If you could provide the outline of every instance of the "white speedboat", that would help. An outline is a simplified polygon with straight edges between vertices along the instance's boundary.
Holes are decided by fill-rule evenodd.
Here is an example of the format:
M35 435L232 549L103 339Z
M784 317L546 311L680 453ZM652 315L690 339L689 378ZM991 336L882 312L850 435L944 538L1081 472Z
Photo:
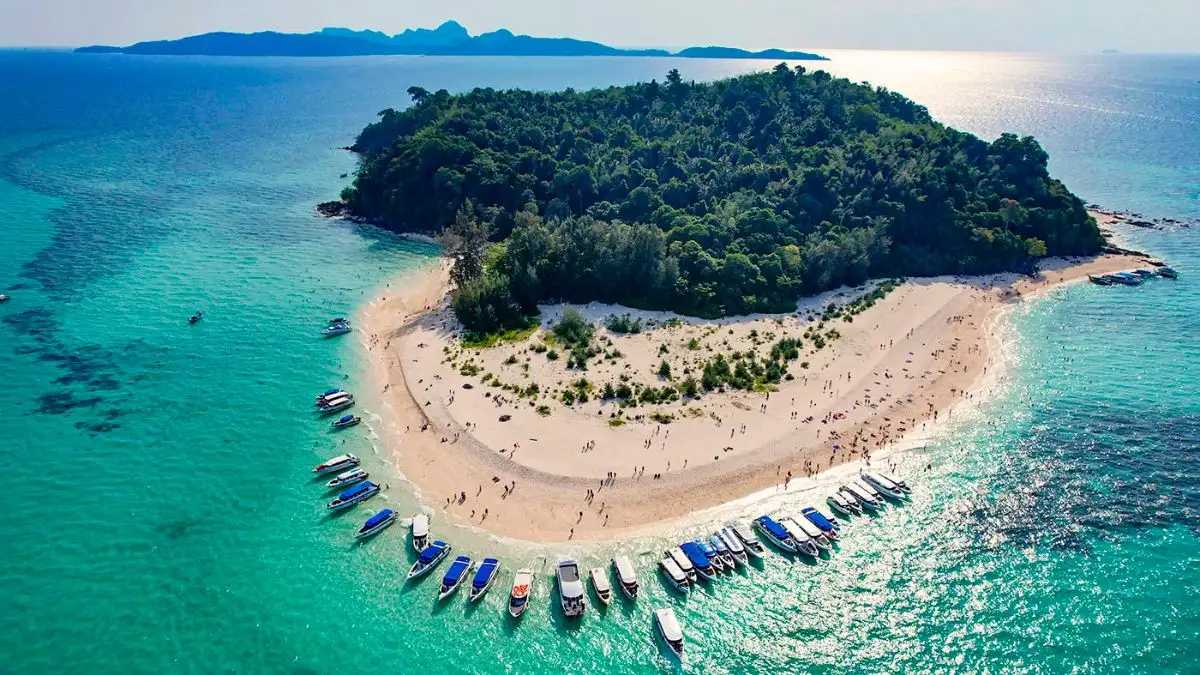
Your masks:
M841 488L841 492L856 500L863 509L873 511L877 511L883 508L883 502L876 492L874 496L857 483L848 483Z
M732 571L739 562L723 539L715 533L709 538L709 542L724 565L726 569Z
M478 567L472 581L472 586L469 598L469 602L473 603L480 599L490 588L498 578L501 565L499 560L495 558L485 558Z
M816 542L806 529L798 522L794 519L789 517L780 517L778 522L785 530L795 544L796 548L796 552L813 557L818 557L821 550L829 550L827 541L823 547Z
M863 473L860 479L877 489L875 490L885 496L898 500L903 499L906 494L897 484L881 475L870 473Z
M535 580L534 572L526 567L516 571L508 605L508 613L515 619L520 617L528 607L529 599Z
M346 487L364 481L369 477L369 473L360 467L358 467L339 474L324 485L330 489Z
M839 491L827 497L826 503L835 511L845 516L858 515L862 514L862 509L856 500Z
M437 540L422 550L417 560L409 571L407 578L412 579L420 577L426 574L438 565L450 552L452 547L443 541Z
M319 412L321 416L325 416L337 413L350 408L355 405L354 397L341 398L327 404L319 407Z
M429 519L426 514L421 513L414 516L411 523L411 533L413 549L419 553L425 550L428 544L429 534Z
M636 600L639 592L639 586L633 565L628 557L624 554L615 556L612 560L612 564L619 586L626 597L630 600Z
M722 540L733 557L737 562L743 565L748 564L748 556L746 548L738 536L727 526L717 531L714 535Z
M372 536L385 529L397 520L398 516L395 512L390 509L383 509L368 519L360 529L354 535L356 539L364 539Z
M751 556L761 559L765 557L765 549L751 528L742 521L734 521L726 524L726 529L741 541L747 553Z
M319 408L323 408L354 397L351 393L339 390L331 394L323 394L317 397L314 405Z
M578 563L570 559L559 562L556 571L557 582L561 605L565 616L570 617L577 617L582 615L586 610L585 590L581 577Z
M837 540L838 536L838 525L819 511L812 507L804 507L800 513L806 521L818 528L830 543Z
M679 568L687 576L689 583L695 583L698 579L697 573L693 564L687 555L678 547L674 547L665 551L665 555L673 560Z
M328 337L345 334L353 331L348 322L344 322L332 323L321 331L321 335Z
M659 632L670 651L679 659L683 659L684 641L682 629L672 609L666 608L655 610L655 619Z
M895 475L890 473L880 472L872 472L877 476L886 479L896 485L900 490L906 494L911 494L912 491L905 481Z
M593 589L598 599L603 605L607 606L611 603L612 595L612 589L611 584L605 569L601 567L590 569L589 574Z
M884 504L883 496L880 493L872 484L866 481L861 476L852 482L851 481L850 485L857 488L877 500L880 504Z
M337 472L341 472L359 465L360 461L354 454L346 454L333 457L319 464L312 469L312 474L321 475Z
M444 576L441 586L439 590L438 601L443 600L454 594L463 583L468 576L473 562L469 556L461 555L454 560Z
M661 572L671 586L681 593L686 593L690 587L690 582L687 576L671 556L667 556L660 561L659 566Z
M771 543L781 549L788 552L797 552L797 543L787 529L786 530L782 524L765 515L754 519L753 523L755 528Z
M326 505L326 509L335 511L349 508L374 496L381 492L381 488L370 481L365 481L344 491Z

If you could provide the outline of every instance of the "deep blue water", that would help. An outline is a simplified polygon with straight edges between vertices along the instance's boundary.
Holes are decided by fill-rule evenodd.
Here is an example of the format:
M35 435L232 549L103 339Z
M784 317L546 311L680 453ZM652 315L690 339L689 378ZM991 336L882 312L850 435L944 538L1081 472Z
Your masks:
M326 519L306 468L336 450L355 450L379 476L390 470L367 434L330 435L303 411L315 389L360 378L357 344L316 339L312 329L330 315L349 313L392 275L431 260L433 247L314 217L312 204L337 196L354 159L340 149L380 109L404 104L409 85L456 90L474 86L587 87L650 79L678 66L688 78L709 79L773 64L654 59L197 59L0 52L0 288L14 298L0 307L0 457L10 469L0 509L0 672L324 672L365 668L412 672L418 655L431 672L656 671L670 668L649 633L649 607L673 602L689 633L689 671L846 671L1185 672L1200 662L1200 519L1200 230L1119 233L1130 244L1169 259L1184 276L1134 289L1070 286L1016 311L1005 334L1016 364L998 396L901 467L914 474L929 459L912 505L852 525L839 553L816 569L771 558L764 569L682 603L656 584L646 557L644 601L568 629L551 609L547 582L520 627L502 619L503 592L470 610L431 606L428 588L402 591L399 577L408 560L400 535L348 547L356 517ZM985 54L834 52L831 72L892 87L927 105L939 120L991 138L1006 130L1036 134L1052 155L1052 171L1088 200L1163 216L1200 218L1200 57L1057 57ZM413 498L397 486L386 499L409 507ZM183 319L199 307L207 319L192 328Z

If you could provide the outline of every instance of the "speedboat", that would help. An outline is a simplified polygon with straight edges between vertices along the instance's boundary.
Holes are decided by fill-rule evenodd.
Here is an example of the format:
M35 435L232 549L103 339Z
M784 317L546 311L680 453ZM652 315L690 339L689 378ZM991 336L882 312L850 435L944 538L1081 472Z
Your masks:
M501 564L499 560L495 558L485 558L478 567L473 578L471 591L469 597L469 602L473 603L480 599L490 588L498 577Z
M831 547L819 528L803 519L799 520L789 517L781 517L778 522L788 533L796 544L796 552L818 558L820 551L831 551Z
M1129 272L1119 272L1110 276L1115 279L1117 283L1130 286L1136 286L1143 283L1142 277Z
M725 571L725 566L724 561L716 550L709 541L701 537L694 540L694 543L698 546L708 559L715 571L719 573Z
M381 490L379 486L369 481L365 481L346 490L333 500L326 505L327 510L340 510L351 507L380 493Z
M709 538L709 542L724 565L726 569L731 571L736 568L737 562L729 548L718 534L714 534Z
M741 521L735 521L726 524L725 530L733 534L742 543L745 548L746 553L756 558L762 559L765 555L765 549L751 528Z
M679 659L683 659L684 641L682 629L672 609L666 608L655 610L655 619L659 632L670 651Z
M725 527L714 533L714 537L720 538L735 561L740 564L747 565L749 560L745 546L737 536L729 527Z
M352 394L339 388L331 388L319 394L315 397L314 405L318 406L322 406L332 401L340 398L351 397Z
M201 320L203 316L202 312L198 311L190 316L188 320L189 324L194 324ZM7 296L4 298L7 299Z
M508 605L508 613L515 619L520 617L528 607L529 597L535 581L535 576L532 570L523 567L515 572L513 584Z
M804 507L801 512L804 517L813 525L820 529L827 539L832 542L838 538L837 534L838 526L823 514L812 507Z
M451 552L451 546L445 542L437 540L422 550L407 576L407 579L412 579L420 577L426 574L438 565Z
M1174 279L1178 279L1178 272L1172 268L1164 265L1158 269L1158 274L1165 278Z
M344 317L336 317L329 320L328 323L330 326L342 324L349 324L349 320Z
M870 483L866 481L861 476L850 483L850 485L859 489L877 500L881 504L885 503L879 491Z
M1152 277L1156 276L1156 272L1146 269L1136 269L1132 273L1144 279L1152 278Z
M338 399L334 402L327 405L321 406L320 411L321 415L330 415L353 407L355 403L353 396L345 398Z
M674 561L679 568L686 576L689 582L694 583L698 580L698 575L693 564L687 555L678 547L665 550L665 555Z
M356 539L364 539L372 536L385 529L397 520L398 516L395 512L390 509L383 509L368 519L360 529L354 535Z
M5 302L9 300L10 298L11 297L5 294L0 294L0 302Z
M845 516L858 515L862 514L862 509L856 500L839 491L834 493L827 498L826 503L837 512Z
M586 610L585 591L579 572L579 564L573 560L564 560L559 562L556 571L557 582L561 605L566 617L577 617L582 615Z
M841 488L841 492L846 495L853 498L866 510L875 511L882 509L883 503L877 493L873 494L864 489L860 484L852 482L846 484Z
M428 545L429 531L429 519L426 514L422 513L414 516L411 523L411 529L412 543L414 550L419 553L424 551Z
M699 545L698 541L683 542L679 548L687 557L691 563L695 572L701 577L709 581L715 580L717 572L714 567L710 559Z
M353 331L348 322L343 322L341 323L332 323L321 331L322 335L329 337L344 334Z
M462 584L466 578L472 566L472 560L467 556L461 555L456 557L445 574L438 595L438 600L443 600L454 594Z
M639 587L635 572L632 564L628 557L624 554L615 556L612 560L612 566L615 572L618 584L625 596L630 600L636 600L639 592Z
M362 421L360 417L350 415L346 415L331 423L332 428L336 430L347 428L357 425Z
M369 473L361 468L355 468L339 474L325 484L327 488L339 488L346 487L364 481L369 477Z
M797 552L797 543L783 526L778 522L768 516L764 515L754 519L753 524L756 529L771 543L784 551L793 552Z
M603 605L608 606L612 598L612 589L611 584L605 569L601 567L590 569L589 574L595 595Z
M1088 278L1091 282L1095 284L1104 286L1108 286L1112 284L1111 280L1105 276L1097 276L1088 274Z
M358 466L361 462L355 455L347 453L329 459L316 466L312 469L312 473L319 475L338 472Z
M661 572L671 586L681 593L686 593L690 586L690 582L687 576L671 556L667 556L660 561L659 566Z
M901 492L907 495L912 493L910 486L908 486L906 482L893 474L881 472L874 472L875 476L886 479L897 486Z
M878 492L888 497L899 500L904 498L906 493L897 485L893 482L881 476L871 473L863 473L860 478L865 482L871 485Z

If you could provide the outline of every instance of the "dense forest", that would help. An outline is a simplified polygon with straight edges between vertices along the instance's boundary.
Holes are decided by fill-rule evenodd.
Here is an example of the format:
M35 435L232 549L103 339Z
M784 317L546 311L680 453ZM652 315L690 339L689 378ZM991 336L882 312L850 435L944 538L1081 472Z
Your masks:
M363 154L354 183L341 195L350 213L397 230L446 232L449 251L460 262L455 306L466 327L484 332L519 323L542 300L603 301L709 317L758 311L790 311L798 296L876 277L1031 270L1041 256L1097 253L1104 241L1083 203L1047 172L1047 154L1034 138L1006 134L991 143L934 122L925 108L894 92L780 64L774 70L705 84L687 82L673 69L664 81L587 91L543 92L479 89L458 96L411 87L412 106L402 111L386 110L361 133L353 149ZM485 253L480 238L495 242Z

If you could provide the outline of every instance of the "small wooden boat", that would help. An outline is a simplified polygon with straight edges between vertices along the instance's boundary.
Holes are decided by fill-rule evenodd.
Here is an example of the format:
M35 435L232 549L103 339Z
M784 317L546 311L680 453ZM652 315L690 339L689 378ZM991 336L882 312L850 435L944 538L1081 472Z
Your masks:
M585 590L581 577L578 563L568 559L559 562L556 571L556 576L561 606L566 617L570 618L582 616L586 609Z
M598 567L590 570L589 575L593 589L598 599L603 605L607 606L611 603L612 595L612 589L610 581L604 568Z
M637 599L639 591L639 586L634 568L628 556L624 555L617 555L612 560L612 564L619 586L626 597L632 601Z
M381 492L381 488L370 481L365 481L348 489L326 505L326 509L334 511L349 508L374 496Z
M679 659L683 659L684 643L684 638L682 629L672 609L671 608L655 609L655 619L659 632L670 651Z
M529 599L535 580L535 576L532 570L523 567L515 573L513 584L508 605L508 613L515 619L520 617L528 607Z
M361 462L355 455L347 453L329 459L316 466L312 469L312 474L321 475L341 471L358 466Z
M478 567L472 581L472 586L469 598L469 602L473 603L480 599L490 588L498 578L501 565L499 560L495 558L485 558Z
M364 481L369 477L369 473L360 467L358 467L339 474L325 484L327 488L343 488Z
M332 429L339 430L355 426L361 422L361 418L353 415L346 415L331 423Z
M414 516L411 523L411 529L412 545L415 551L419 553L423 552L428 545L429 533L429 518L427 514L422 513Z
M682 593L686 593L690 587L690 582L687 576L672 557L668 556L662 559L659 564L659 568L669 584L676 590Z
M372 536L385 529L397 520L398 516L395 512L390 509L383 509L368 519L360 529L354 535L356 539L364 539Z
M439 590L438 601L443 600L454 594L463 583L468 575L472 565L472 560L468 556L460 555L454 560L444 576Z
M445 542L437 540L425 548L421 553L407 575L407 579L412 579L420 577L426 574L438 565L450 552L452 547Z

